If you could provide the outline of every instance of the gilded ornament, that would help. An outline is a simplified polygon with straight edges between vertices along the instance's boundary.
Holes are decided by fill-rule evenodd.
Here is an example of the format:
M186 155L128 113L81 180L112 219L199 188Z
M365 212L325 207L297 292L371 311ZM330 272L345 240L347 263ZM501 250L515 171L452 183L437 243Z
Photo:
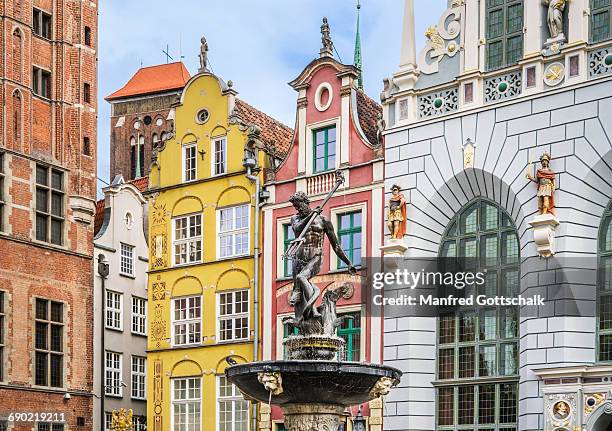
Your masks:
M126 411L125 407L120 409L112 411L112 417L111 430L116 431L125 431L134 429L132 420L133 414L132 408Z

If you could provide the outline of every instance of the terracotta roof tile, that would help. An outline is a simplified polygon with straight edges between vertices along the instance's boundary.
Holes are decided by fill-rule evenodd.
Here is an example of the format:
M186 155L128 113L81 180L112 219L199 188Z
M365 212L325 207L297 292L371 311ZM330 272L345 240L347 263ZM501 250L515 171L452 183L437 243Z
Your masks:
M172 63L152 66L139 69L123 87L105 98L108 101L138 95L142 95L182 89L191 77L183 62Z
M233 115L246 123L254 124L261 128L261 135L262 139L269 149L274 148L275 155L282 158L287 154L294 135L293 129L285 125L240 99L236 99Z
M105 199L101 199L96 202L95 214L94 219L94 235L96 235L99 231L102 226L104 218L105 203Z
M377 122L381 114L382 116L382 106L369 97L361 90L356 90L357 98L357 109L360 126L371 145L376 146L377 144Z
M145 176L134 180L128 181L128 183L133 185L142 193L148 189L149 178Z

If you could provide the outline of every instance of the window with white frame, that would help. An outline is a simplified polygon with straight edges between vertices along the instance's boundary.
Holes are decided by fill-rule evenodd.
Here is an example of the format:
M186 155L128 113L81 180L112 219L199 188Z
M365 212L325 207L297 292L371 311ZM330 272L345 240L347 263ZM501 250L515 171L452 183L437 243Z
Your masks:
M133 431L146 431L146 416L135 416L134 414L132 421L133 427L134 427Z
M249 248L249 216L250 206L247 204L238 206L218 209L218 221L219 251L218 256L222 258L237 256L248 254Z
M112 412L105 412L105 430L108 431L112 431L111 427L112 425Z
M249 405L236 387L224 376L218 376L218 421L218 431L249 431Z
M213 175L219 175L227 173L227 159L226 155L227 149L227 141L225 137L220 138L213 139Z
M183 182L194 181L196 178L196 156L197 148L195 143L187 145L183 146Z
M105 366L105 394L109 396L122 397L122 354L114 352L106 351Z
M177 298L173 300L173 345L177 346L182 345L196 344L200 342L201 338L201 297L195 296L193 297L187 297Z
M132 299L132 317L131 321L132 325L132 333L140 335L146 335L147 319L147 300L145 299L133 296Z
M108 290L106 292L106 328L119 330L123 330L122 323L123 299L123 295L124 294Z
M202 218L201 214L195 214L174 219L174 261L175 265L187 264L191 263L200 262L202 257Z
M201 407L201 382L200 378L183 378L179 379L173 379L172 384L172 413L173 431L185 431L200 430L201 414L200 405Z
M236 290L238 291L223 292L218 294L218 300L219 308L218 312L219 328L218 341L231 341L244 340L248 339L249 333L249 290Z
M131 276L135 275L134 274L134 246L129 245L127 244L121 243L120 250L120 274Z
M138 399L146 399L146 358L138 356L131 356L131 398Z

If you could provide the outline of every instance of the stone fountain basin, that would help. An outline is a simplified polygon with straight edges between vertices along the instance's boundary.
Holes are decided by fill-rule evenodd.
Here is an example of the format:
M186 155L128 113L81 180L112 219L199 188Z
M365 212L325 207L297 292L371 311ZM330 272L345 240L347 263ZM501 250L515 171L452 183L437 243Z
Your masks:
M297 404L330 404L348 407L364 403L375 398L370 395L370 391L381 377L389 377L395 380L395 384L399 383L402 373L397 369L385 366L363 363L310 360L298 361L269 361L241 364L228 367L225 372L228 379L233 383L248 397L264 403L270 402L274 405ZM283 394L271 395L258 380L259 372L280 372L282 377Z

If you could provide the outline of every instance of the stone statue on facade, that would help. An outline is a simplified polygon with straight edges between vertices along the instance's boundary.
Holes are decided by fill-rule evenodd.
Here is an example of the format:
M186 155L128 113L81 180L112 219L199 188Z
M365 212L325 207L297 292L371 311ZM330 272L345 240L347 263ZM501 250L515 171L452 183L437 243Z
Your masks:
M207 63L208 65L208 51L209 49L207 41L205 37L201 37L201 44L199 57L200 61L200 67L199 72L203 72L208 70Z
M330 35L330 28L327 17L323 17L323 22L321 26L322 44L323 46L320 51L321 57L328 56L333 57L333 42Z
M339 258L348 266L348 270L352 275L356 272L350 260L346 255L339 242L332 224L329 219L322 215L322 206L311 210L309 198L304 192L298 191L289 199L298 213L291 218L291 226L297 238L287 252L291 254L294 286L288 303L295 308L295 318L292 323L299 328L305 321L322 317L319 311L314 305L320 294L320 289L309 280L320 272L323 256L323 244L325 236L329 239L331 247Z
M554 192L556 187L555 182L555 172L552 171L549 166L551 157L548 153L544 153L540 158L541 168L537 169L535 178L530 171L532 167L529 167L526 174L526 178L536 183L538 188L537 193L539 214L555 214Z
M550 39L556 40L559 39L564 39L563 26L563 15L566 3L566 0L543 0L543 4L548 7L547 18L547 22L549 31Z
M401 192L401 188L397 185L393 185L391 189L392 195L389 200L388 207L388 227L392 239L402 239L406 232L406 200Z

